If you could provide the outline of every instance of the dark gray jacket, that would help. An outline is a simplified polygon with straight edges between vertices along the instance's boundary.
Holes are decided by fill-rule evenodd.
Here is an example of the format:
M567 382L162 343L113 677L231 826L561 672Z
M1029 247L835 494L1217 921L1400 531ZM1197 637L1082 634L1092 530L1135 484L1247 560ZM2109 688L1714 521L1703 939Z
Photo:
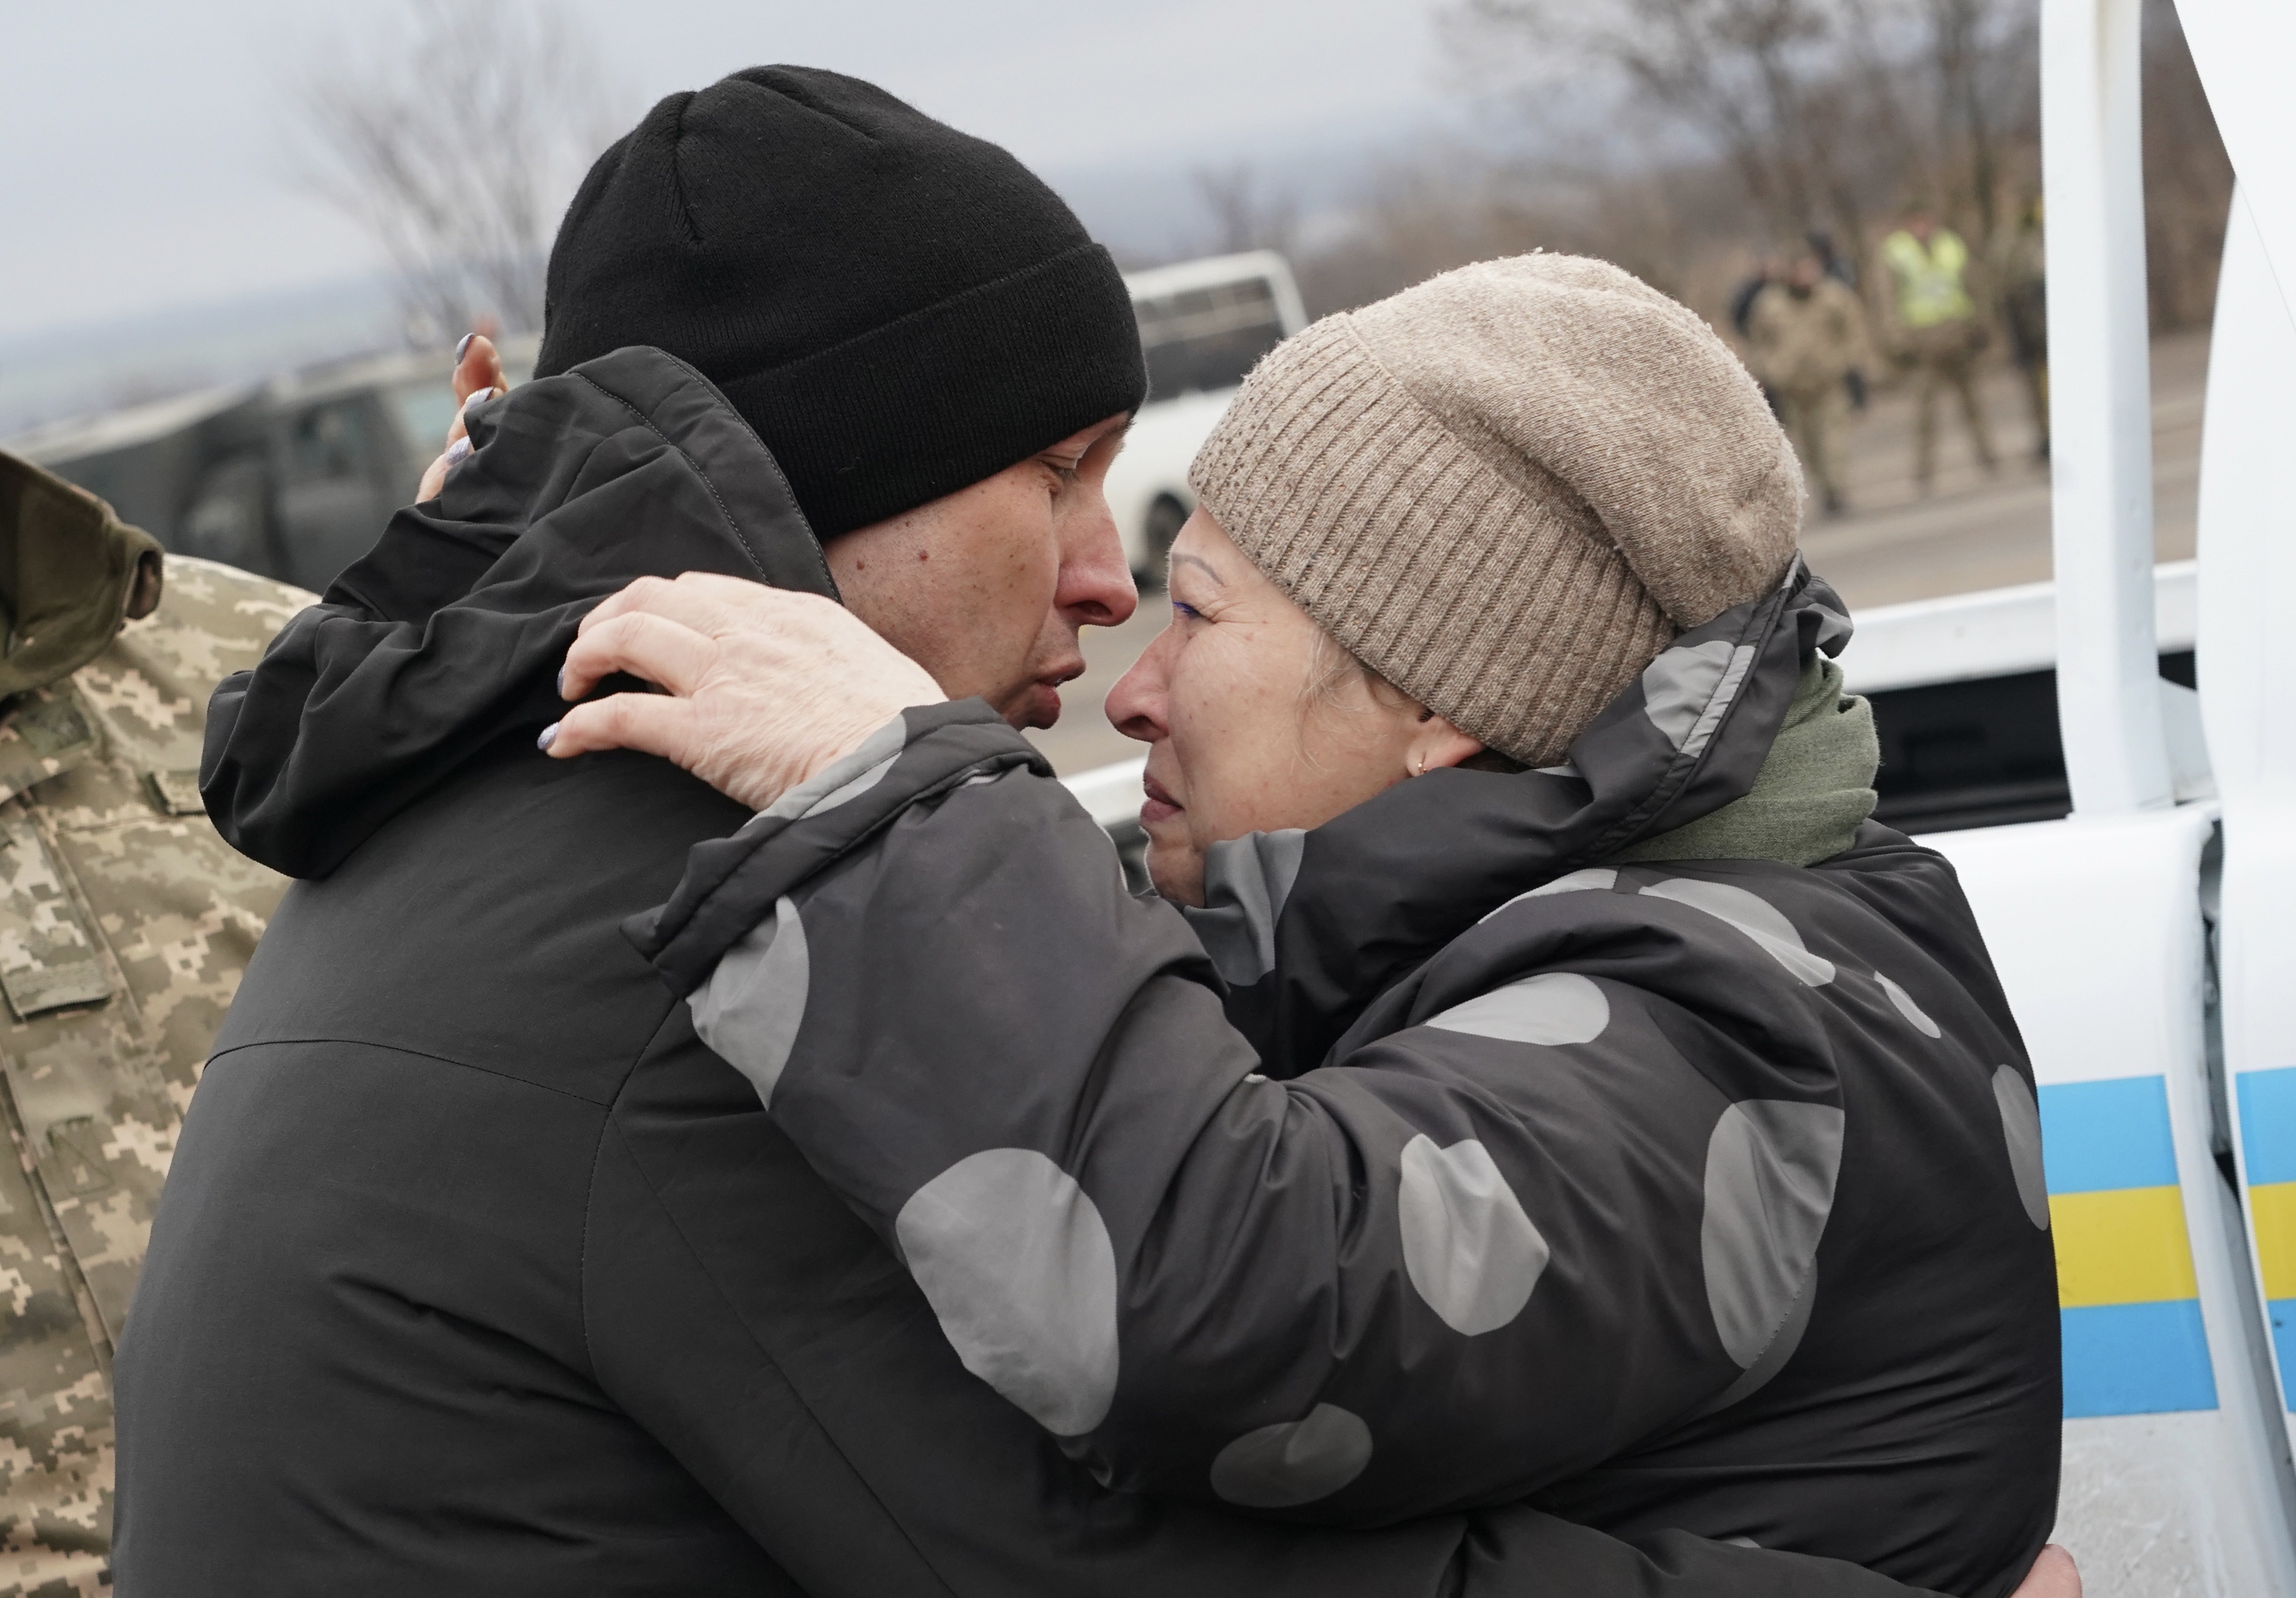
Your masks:
M1871 823L1849 851L1810 869L1759 860L1598 864L1748 792L1812 652L1847 641L1838 601L1799 567L1781 589L1684 635L1593 725L1564 768L1513 776L1450 770L1403 784L1324 827L1216 846L1204 912L1128 898L1103 836L977 704L919 711L697 861L676 899L635 931L693 1005L702 1036L754 1080L777 1125L906 1261L964 1363L1117 1487L1354 1526L1524 1499L1625 1536L1672 1528L1849 1559L1923 1586L1990 1596L2017 1585L2054 1520L2059 1433L2058 1319L2031 1072L1967 906L1942 858Z
M534 733L560 711L551 681L583 610L637 575L711 569L830 593L819 553L765 450L706 382L660 352L634 349L530 385L478 414L475 454L283 635L258 671L227 680L213 706L203 789L219 825L243 850L299 876L250 971L186 1119L119 1362L119 1588L126 1596L811 1593L816 1598L1054 1594L1424 1598L1452 1594L1890 1595L1904 1589L1848 1566L1657 1535L1633 1546L1526 1508L1428 1518L1371 1536L1273 1526L1224 1510L1110 1490L962 1364L899 1261L814 1172L620 930L673 891L693 846L721 847L747 813L661 762L624 754L558 763L535 753ZM1001 728L992 735L991 765L1027 757Z

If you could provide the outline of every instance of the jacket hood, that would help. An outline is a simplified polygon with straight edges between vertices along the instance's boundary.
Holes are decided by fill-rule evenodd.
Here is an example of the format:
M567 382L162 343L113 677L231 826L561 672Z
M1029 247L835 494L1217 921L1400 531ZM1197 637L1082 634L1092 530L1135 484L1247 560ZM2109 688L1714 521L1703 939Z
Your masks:
M439 498L397 512L376 546L282 631L257 669L225 679L211 701L200 780L209 817L241 853L293 877L324 877L385 822L498 739L530 737L564 712L555 678L583 614L639 576L713 572L837 597L822 551L773 457L714 386L686 364L650 347L628 347L532 383L471 415L472 455L452 470Z

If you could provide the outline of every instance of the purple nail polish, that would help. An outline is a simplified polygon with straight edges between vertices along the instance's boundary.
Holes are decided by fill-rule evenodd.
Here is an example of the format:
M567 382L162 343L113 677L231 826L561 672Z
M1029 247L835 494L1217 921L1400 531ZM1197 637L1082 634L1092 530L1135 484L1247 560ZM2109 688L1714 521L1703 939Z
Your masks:
M557 673L556 680L556 688L562 698L565 696L565 671L562 665Z
M475 333L470 333L463 335L457 344L455 354L455 363L459 366L475 336Z
M472 447L467 435L452 441L444 453L449 465L457 463L471 453Z
M491 387L472 391L463 403L463 409L466 416L479 406L495 398L498 391Z
M554 722L543 729L537 737L537 749L546 753L554 742L560 729L561 723Z

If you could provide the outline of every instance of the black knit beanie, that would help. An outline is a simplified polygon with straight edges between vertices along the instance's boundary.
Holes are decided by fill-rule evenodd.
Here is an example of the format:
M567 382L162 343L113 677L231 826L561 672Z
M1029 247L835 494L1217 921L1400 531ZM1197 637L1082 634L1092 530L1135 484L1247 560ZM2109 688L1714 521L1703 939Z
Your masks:
M776 457L816 531L824 539L894 515L993 474L1101 419L1138 407L1147 387L1136 322L1117 267L1055 194L1001 148L951 129L866 82L822 70L770 65L666 98L596 162L568 210L548 263L545 334L536 375L548 375L626 345L652 345L688 361L717 383Z

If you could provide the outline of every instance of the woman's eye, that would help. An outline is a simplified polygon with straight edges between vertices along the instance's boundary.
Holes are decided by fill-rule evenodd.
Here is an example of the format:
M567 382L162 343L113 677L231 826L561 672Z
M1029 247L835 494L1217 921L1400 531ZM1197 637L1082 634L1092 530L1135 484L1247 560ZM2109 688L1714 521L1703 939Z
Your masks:
M1193 606L1182 602L1176 600L1171 603L1173 610L1177 617L1188 620L1200 619L1201 613Z

